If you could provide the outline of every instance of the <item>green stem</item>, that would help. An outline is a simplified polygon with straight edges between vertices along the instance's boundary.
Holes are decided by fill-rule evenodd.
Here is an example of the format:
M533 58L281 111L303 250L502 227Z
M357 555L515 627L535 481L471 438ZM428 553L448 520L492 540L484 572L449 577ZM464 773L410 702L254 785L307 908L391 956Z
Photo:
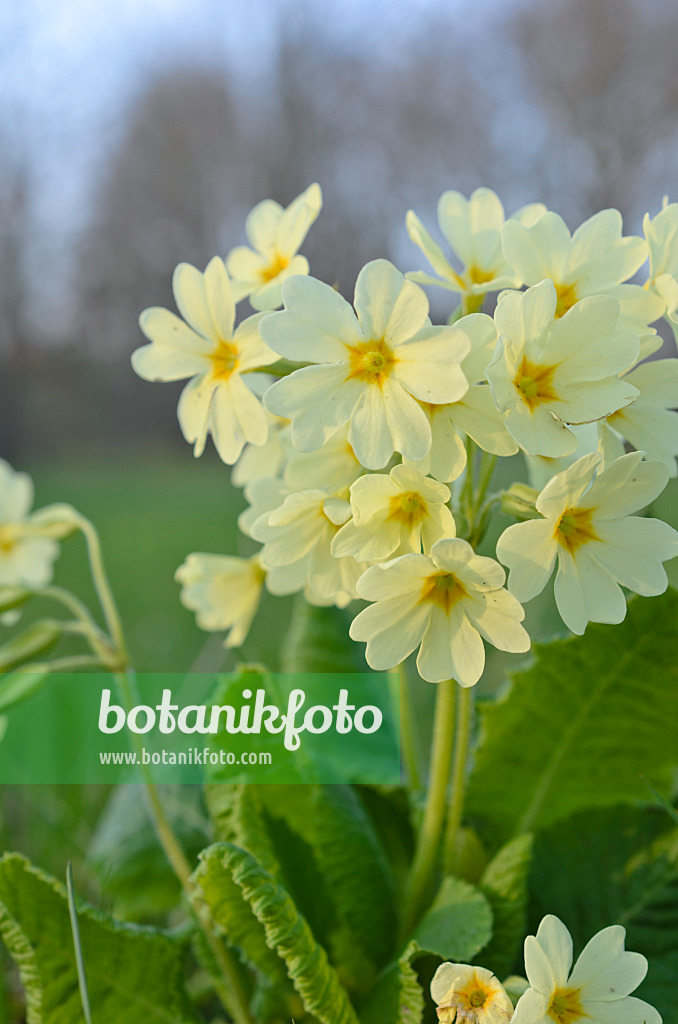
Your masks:
M458 837L463 815L466 784L466 770L470 739L473 702L473 687L461 687L458 700L458 708L452 780L444 846L444 862L446 874L454 873L456 866Z
M481 311L484 303L485 294L464 293L462 300L462 316Z
M483 451L482 456L478 483L475 502L475 512L477 512L484 500L486 492L493 474L497 459L496 455Z
M87 626L91 634L97 636L101 639L104 639L104 635L86 606L74 595L62 588L55 586L50 586L35 592L36 596L47 597L60 603L73 613L83 624Z
M421 780L419 768L416 738L414 732L414 717L412 713L410 689L404 662L389 672L393 684L397 689L399 698L401 746L403 759L409 784L411 790L417 792L421 787Z
M70 657L64 657L52 660L47 663L50 672L65 672L74 669L88 668L97 669L101 669L102 665L101 660L95 656L85 655L78 655Z
M111 639L120 656L121 668L126 668L128 664L128 658L123 630L120 618L107 575L104 563L99 536L93 524L83 516L79 516L78 524L85 538L93 581Z
M407 888L403 916L403 939L408 938L424 909L432 887L444 825L453 742L456 698L456 684L452 679L438 685L435 710L433 742L431 754L427 799Z

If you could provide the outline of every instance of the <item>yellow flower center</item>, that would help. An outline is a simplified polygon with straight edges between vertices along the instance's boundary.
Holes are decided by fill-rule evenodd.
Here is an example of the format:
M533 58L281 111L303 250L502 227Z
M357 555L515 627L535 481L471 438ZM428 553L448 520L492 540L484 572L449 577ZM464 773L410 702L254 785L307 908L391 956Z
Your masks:
M474 265L472 265L467 268L467 275L470 281L475 284L483 284L492 280L494 276L494 272L484 270Z
M558 988L553 995L547 1011L550 1018L560 1024L574 1024L586 1017L579 997L580 989Z
M369 384L377 384L380 388L390 375L396 363L393 352L383 339L376 341L368 341L349 348L350 371L347 379L357 379Z
M469 1005L474 1008L480 1008L484 1007L488 997L488 993L484 990L479 989L475 989L469 993L468 998Z
M18 535L17 529L14 525L8 524L0 527L0 554L9 555L16 546Z
M236 368L238 363L238 347L232 343L220 339L215 349L210 356L212 363L212 372L215 378L221 380L227 380L232 374Z
M428 509L425 499L418 492L407 492L390 499L388 519L399 521L410 527L414 526L426 517Z
M576 292L576 286L573 284L568 285L558 284L554 282L557 296L557 302L555 316L558 319L564 315L578 300Z
M553 366L542 366L535 364L524 358L514 379L514 384L531 411L540 404L557 400L557 395L553 388L552 379L557 367Z
M430 602L442 608L445 612L449 612L456 603L467 595L467 591L453 574L445 572L441 572L426 578L421 593L420 602Z
M560 518L557 524L554 537L560 544L572 553L587 542L600 539L596 535L592 522L592 509L568 509Z
M266 283L277 277L282 271L286 269L289 264L289 260L280 254L276 253L269 264L260 271L260 275L262 283Z

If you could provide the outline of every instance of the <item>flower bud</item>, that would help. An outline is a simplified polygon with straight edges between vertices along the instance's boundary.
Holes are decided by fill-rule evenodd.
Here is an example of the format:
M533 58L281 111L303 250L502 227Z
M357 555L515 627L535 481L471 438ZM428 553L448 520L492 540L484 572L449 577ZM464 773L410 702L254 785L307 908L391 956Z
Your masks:
M539 494L538 490L522 483L515 483L501 495L501 512L520 520L536 519L541 518L535 507L536 500Z
M0 671L6 672L28 662L52 649L58 641L62 632L61 626L57 621L45 619L32 624L24 631L10 640L0 648Z
M17 586L7 585L5 586L0 586L0 614L18 608L28 601L33 596L33 591L23 587Z

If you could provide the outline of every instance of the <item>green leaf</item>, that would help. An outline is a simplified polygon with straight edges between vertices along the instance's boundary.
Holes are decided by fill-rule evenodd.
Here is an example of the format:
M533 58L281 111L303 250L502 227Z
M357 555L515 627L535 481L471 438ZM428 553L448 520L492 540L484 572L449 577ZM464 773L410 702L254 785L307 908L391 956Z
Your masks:
M396 923L394 900L394 885L386 857L376 832L356 792L349 786L316 786L264 787L260 794L270 820L281 816L289 826L308 846L316 868L325 886L339 926L346 930L356 966L367 961L382 966L393 952ZM302 876L300 888L314 899L315 894L308 892L306 879Z
M369 672L360 645L350 640L348 632L351 619L347 612L334 607L318 607L309 605L301 595L295 601L290 625L281 654L281 672L336 673Z
M143 787L132 785L119 785L113 789L98 822L88 852L88 863L98 872L106 899L112 902L112 911L118 917L129 920L149 919L172 909L180 901L181 887L160 846L149 818ZM175 785L158 787L163 806L172 827L188 857L194 860L208 842L208 826L200 802L200 790L196 787Z
M201 853L199 866L194 873L193 878L210 910L212 916L223 932L228 942L239 949L247 962L265 978L269 984L287 986L287 975L281 960L268 943L265 929L254 913L250 903L223 864L224 844L215 844Z
M546 913L552 913L561 918L572 933L577 952L600 928L619 923L627 929L626 948L646 955L650 964L647 979L634 994L655 1005L666 1021L678 1018L678 831L666 815L656 810L619 807L596 812L583 812L546 830L535 838L533 864L530 881L533 902L531 923L533 931Z
M183 988L182 946L165 934L149 929L121 924L85 905L78 907L78 919L93 1017L98 1024L152 1024L188 1024L197 1020ZM28 1024L82 1024L82 1012L70 920L65 888L17 854L6 854L0 861L0 934L18 968L26 994Z
M490 903L494 920L492 939L482 954L482 965L489 968L500 978L506 976L512 970L526 934L529 872L532 857L533 835L525 834L511 841L499 850L484 872L479 886Z
M263 819L263 806L259 788L244 784L231 786L220 784L209 784L204 789L207 806L213 824L216 839L239 847L251 853L263 868L280 880L280 868ZM262 790L272 788L277 791L285 787L261 787Z
M419 950L415 942L410 944L401 957L384 971L370 996L360 1008L359 1013L361 1024L421 1024L424 1008L424 996L415 971L412 966L412 960Z
M351 991L361 991L372 983L375 967L384 966L393 950L396 925L393 879L378 835L356 792L350 786L303 786L227 787L209 786L205 794L218 838L246 850L290 893L311 926L317 939L326 946L343 980Z
M487 945L491 937L493 920L491 907L485 895L472 885L449 875L444 879L434 903L415 931L414 940L423 951L433 953L445 960L469 963L474 956Z
M536 646L536 661L528 668L513 674L513 687L505 698L483 709L483 736L469 790L467 809L488 839L501 842L514 835L544 827L579 810L623 803L648 803L648 793L640 777L641 772L660 790L669 791L678 756L678 663L675 656L675 624L678 618L678 595L672 591L660 598L631 600L625 622L621 626L590 625L585 635Z
M219 844L209 848L201 857L209 872L209 885L203 885L203 866L197 870L196 879L217 923L222 924L220 917L221 904L219 899L220 879L229 878L237 885L259 922L263 925L268 946L278 954L285 963L288 973L308 1012L313 1015L323 1024L357 1024L357 1017L346 992L328 961L325 951L315 940L309 926L288 894L269 873L263 870L249 853L229 844Z

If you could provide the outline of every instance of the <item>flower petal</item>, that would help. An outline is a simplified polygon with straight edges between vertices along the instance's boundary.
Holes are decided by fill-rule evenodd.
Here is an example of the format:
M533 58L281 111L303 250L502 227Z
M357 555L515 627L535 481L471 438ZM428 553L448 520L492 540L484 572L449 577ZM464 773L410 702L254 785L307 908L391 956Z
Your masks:
M268 254L273 250L276 232L283 210L279 203L271 199L265 199L253 207L246 220L245 229L248 240L261 253Z
M175 269L173 276L173 291L177 305L184 319L196 332L216 343L218 339L218 332L212 316L207 296L205 276L195 267L187 263L180 263Z
M583 989L582 996L586 1001L615 1001L627 996L637 988L646 976L649 962L640 954L624 950L625 930L622 926L614 925L601 930L590 940L580 955L570 978L570 985Z
M531 520L510 526L503 532L497 544L497 558L509 568L508 590L521 602L529 601L543 591L552 574L558 549L557 542L554 538L554 526L551 520Z
M446 327L431 327L417 335L416 339L396 348L396 363L393 375L415 397L421 401L434 404L451 403L460 400L468 389L468 382L460 364L469 349L469 341L465 334Z
M152 307L143 311L139 319L141 330L153 343L141 347L133 353L131 359L134 370L142 378L151 381L173 381L203 373L209 366L209 355L214 347L214 342L197 334L173 313L160 307Z
M367 662L376 672L391 668L400 663L414 651L421 641L430 610L410 595L407 595L371 605L360 612L352 622L349 633L352 639L367 642L366 657Z
M596 532L602 543L592 545L592 550L596 559L621 585L643 596L655 596L665 592L668 584L666 573L661 563L678 555L678 533L666 523L656 519L636 517L627 517L620 520L608 520L596 525Z
M536 940L546 956L552 971L556 987L564 987L567 983L573 957L573 942L567 927L554 915L546 915L542 920L537 931Z
M588 621L617 624L626 617L626 603L623 592L614 579L595 559L586 546L579 549L574 557L560 545L559 556L559 565L554 588L555 600L562 619L571 631L580 635L584 633Z
M229 277L223 260L218 257L214 257L207 266L204 275L204 280L207 302L212 320L217 334L222 340L229 340L233 334L235 321L235 303Z
M275 237L275 244L277 249L283 256L290 258L295 254L303 242L309 229L317 218L322 207L322 193L319 185L315 182L296 198L283 212L278 221Z
M463 686L474 686L482 674L485 662L484 645L479 634L469 621L461 605L457 604L448 612L434 605L430 607L430 616L417 659L417 668L422 678L435 684L452 678Z
M403 274L388 260L378 259L367 264L361 271L356 281L354 305L366 339L383 340L392 345L408 340L427 324L429 307L427 297L420 287L404 278Z
M304 367L281 379L272 385L265 394L264 403L269 412L292 420L292 436L294 447L303 452L313 451L320 448L339 428L349 421L362 394L361 384L355 380L347 380L345 366L339 364Z
M621 518L648 506L664 489L668 481L668 469L663 462L643 462L642 453L632 452L612 462L597 477L587 496L587 503L596 508L596 517L603 519Z
M209 426L210 406L216 385L215 379L208 374L204 374L191 379L183 389L179 399L177 413L179 422L183 435L188 442L194 444L194 456L199 456L203 453Z

